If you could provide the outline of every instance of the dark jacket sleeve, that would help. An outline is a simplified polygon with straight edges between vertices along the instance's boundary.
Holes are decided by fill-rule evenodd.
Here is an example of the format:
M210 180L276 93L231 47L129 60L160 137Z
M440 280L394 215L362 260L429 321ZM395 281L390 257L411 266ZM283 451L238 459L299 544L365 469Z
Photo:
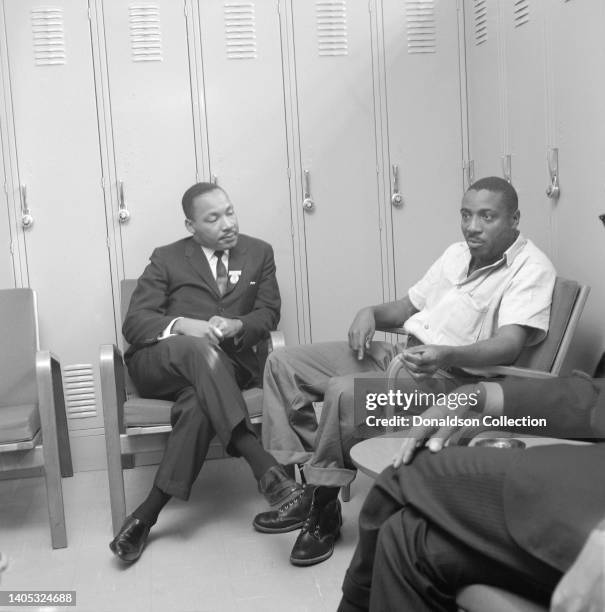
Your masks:
M276 277L276 269L272 247L265 242L263 252L263 260L260 273L255 300L252 309L246 314L237 317L242 321L243 327L237 339L237 350L246 350L268 336L269 332L275 330L280 319L281 300Z
M563 438L605 438L605 380L591 380L587 375L573 375L573 376L549 379L522 379L511 377L500 382L503 391L504 401L503 414L514 418L526 416L546 419L546 427L532 432L539 435ZM523 428L524 433L531 433L527 428Z
M124 337L131 345L140 346L154 343L174 317L166 314L166 308L168 296L168 273L163 259L158 253L158 249L155 249L150 258L150 262L137 282L137 286L132 296L130 304L122 329Z

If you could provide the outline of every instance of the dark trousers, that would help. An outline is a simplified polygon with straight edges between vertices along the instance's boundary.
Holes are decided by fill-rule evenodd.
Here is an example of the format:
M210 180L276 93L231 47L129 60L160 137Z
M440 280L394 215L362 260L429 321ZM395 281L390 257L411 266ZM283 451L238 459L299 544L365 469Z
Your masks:
M503 485L505 472L520 451L483 448L453 448L433 454L426 450L420 452L410 465L397 469L389 468L380 475L364 503L359 519L359 541L343 584L343 598L339 610L343 612L356 610L428 612L455 611L455 593L466 585L480 583L500 587L539 601L546 602L562 573L531 556L518 546L508 533L503 512Z
M166 493L184 499L188 499L191 488L201 469L211 440L216 434L228 452L234 454L230 444L233 429L242 422L253 432L238 381L250 376L239 367L236 361L219 348L211 345L203 339L178 335L139 350L128 361L128 370L140 394L144 397L175 400L171 415L172 431L169 436L166 448L155 479L155 485Z

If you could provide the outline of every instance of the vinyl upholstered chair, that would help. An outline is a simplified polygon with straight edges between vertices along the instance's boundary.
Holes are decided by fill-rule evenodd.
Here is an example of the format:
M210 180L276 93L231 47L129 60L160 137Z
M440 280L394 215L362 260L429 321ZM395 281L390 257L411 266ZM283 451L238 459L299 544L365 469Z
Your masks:
M589 287L570 280L557 277L553 294L549 331L545 339L538 345L525 348L513 366L489 367L489 375L516 376L520 377L545 378L557 376L560 372L589 293ZM508 592L485 585L472 585L460 591L457 600L460 610L464 612L537 612L546 610L535 603ZM392 457L401 444L396 437L382 436L360 442L351 449L352 462L363 472L374 478L390 464ZM404 365L399 355L393 359L386 373L390 389ZM404 330L390 330L398 334ZM344 491L344 497L348 497L348 492ZM498 434L491 432L491 437Z
M170 415L173 402L140 397L125 367L122 352L114 345L102 345L100 349L100 364L108 474L113 533L117 534L126 516L126 505L123 470L137 465L157 463L165 446L166 440L171 430ZM242 392L252 424L260 424L262 420L262 388L254 388ZM282 332L271 332L270 339L257 345L257 354L262 368L268 352L285 344ZM121 282L121 305L122 321L126 315L132 294L136 286L136 280L126 279ZM211 451L207 457L212 457Z
M2 339L2 349L0 353L0 470L3 478L19 478L24 476L43 475L46 487L52 548L66 548L67 542L62 487L62 477L71 477L73 472L60 365L56 357L48 351L40 351L35 291L24 289L0 289L0 332Z

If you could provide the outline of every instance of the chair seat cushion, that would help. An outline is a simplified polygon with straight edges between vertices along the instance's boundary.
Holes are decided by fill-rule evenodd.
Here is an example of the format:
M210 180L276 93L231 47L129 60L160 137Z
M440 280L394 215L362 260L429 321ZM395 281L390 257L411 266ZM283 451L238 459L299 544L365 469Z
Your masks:
M127 427L161 425L165 425L170 424L170 415L173 402L164 400L143 398L139 397L132 397L124 403L124 414L125 424ZM258 417L262 415L262 410L263 392L261 388L253 388L243 392L243 396L247 407L249 416L252 418Z
M37 404L23 404L19 405L0 406L0 444L31 440L40 429L40 418Z

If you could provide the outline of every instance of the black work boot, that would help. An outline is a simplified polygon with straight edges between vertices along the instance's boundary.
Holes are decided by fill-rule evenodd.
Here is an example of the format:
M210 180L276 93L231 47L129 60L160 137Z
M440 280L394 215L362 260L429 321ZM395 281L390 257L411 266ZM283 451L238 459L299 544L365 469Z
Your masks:
M340 528L342 524L341 507L338 499L334 499L324 506L319 506L314 496L309 514L295 543L291 553L290 560L293 565L302 566L312 565L326 560L333 554L334 544L340 535Z
M313 496L314 486L306 486L300 490L297 496L284 503L276 510L264 512L257 515L253 521L253 525L256 530L265 533L284 533L298 529L302 526L309 513Z

